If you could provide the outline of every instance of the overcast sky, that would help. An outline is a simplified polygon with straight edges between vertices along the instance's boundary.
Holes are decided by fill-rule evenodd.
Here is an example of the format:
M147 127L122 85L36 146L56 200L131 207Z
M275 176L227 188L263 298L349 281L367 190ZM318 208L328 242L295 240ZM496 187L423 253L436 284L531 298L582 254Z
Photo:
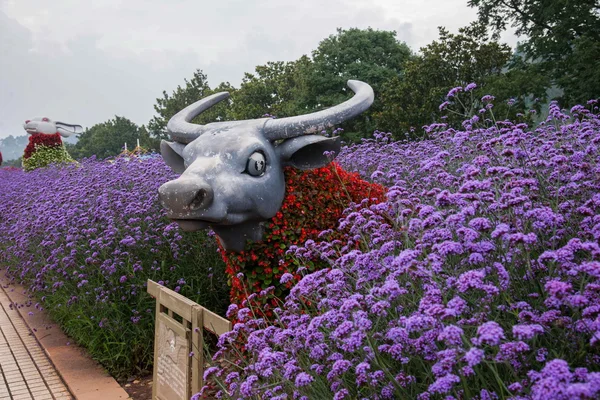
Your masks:
M37 115L89 127L118 115L128 117L137 124L146 124L154 114L155 99L165 90L170 93L198 68L207 73L211 87L226 80L238 87L244 72L252 72L255 66L271 61L291 61L314 50L322 39L336 32L336 28L368 28L396 31L398 40L406 42L414 51L437 38L437 27L441 25L453 32L476 18L476 11L466 6L466 0L127 0L0 0L0 137L24 134L22 122ZM517 41L515 37L508 35L503 39L513 47Z

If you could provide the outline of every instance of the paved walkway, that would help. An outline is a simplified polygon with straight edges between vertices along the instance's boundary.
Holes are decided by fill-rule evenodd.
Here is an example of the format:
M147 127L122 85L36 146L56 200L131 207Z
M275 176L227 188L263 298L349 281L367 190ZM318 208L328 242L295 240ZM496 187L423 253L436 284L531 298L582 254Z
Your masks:
M34 336L31 335L29 330L19 313L10 307L11 302L4 290L0 287L0 400L8 399L21 400L29 399L40 400L53 400L74 399L70 393Z

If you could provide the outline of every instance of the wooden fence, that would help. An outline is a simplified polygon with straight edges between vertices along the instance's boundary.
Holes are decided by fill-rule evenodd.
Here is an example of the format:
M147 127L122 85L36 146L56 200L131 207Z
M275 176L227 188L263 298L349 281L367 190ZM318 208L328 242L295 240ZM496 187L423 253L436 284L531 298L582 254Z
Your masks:
M205 362L204 357L204 344L203 329L219 336L232 330L230 321L216 314L183 296L149 279L146 291L156 299L156 312L154 354L153 389L153 400L171 400L188 399L202 388Z

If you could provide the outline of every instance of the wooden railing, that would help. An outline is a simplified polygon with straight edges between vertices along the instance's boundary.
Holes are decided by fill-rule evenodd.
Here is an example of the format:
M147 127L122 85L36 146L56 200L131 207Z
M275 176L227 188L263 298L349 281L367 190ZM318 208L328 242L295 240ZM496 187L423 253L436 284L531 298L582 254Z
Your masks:
M153 392L153 400L171 400L188 399L202 388L205 363L204 356L204 329L219 336L232 330L230 321L216 314L185 297L151 280L148 280L147 292L156 299L156 312L154 350Z

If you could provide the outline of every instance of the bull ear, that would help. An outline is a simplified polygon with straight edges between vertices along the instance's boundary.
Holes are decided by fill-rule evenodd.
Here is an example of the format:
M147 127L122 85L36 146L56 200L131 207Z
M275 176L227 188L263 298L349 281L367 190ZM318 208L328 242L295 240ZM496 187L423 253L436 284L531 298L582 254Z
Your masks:
M176 142L169 142L162 139L160 147L161 154L166 164L175 172L180 174L184 172L185 170L184 160L182 156L182 153L186 145Z
M329 138L316 135L305 135L286 140L275 148L283 164L295 167L302 170L312 169L322 167L326 165L339 153L341 146L340 137ZM323 154L326 152L336 152L333 157Z

